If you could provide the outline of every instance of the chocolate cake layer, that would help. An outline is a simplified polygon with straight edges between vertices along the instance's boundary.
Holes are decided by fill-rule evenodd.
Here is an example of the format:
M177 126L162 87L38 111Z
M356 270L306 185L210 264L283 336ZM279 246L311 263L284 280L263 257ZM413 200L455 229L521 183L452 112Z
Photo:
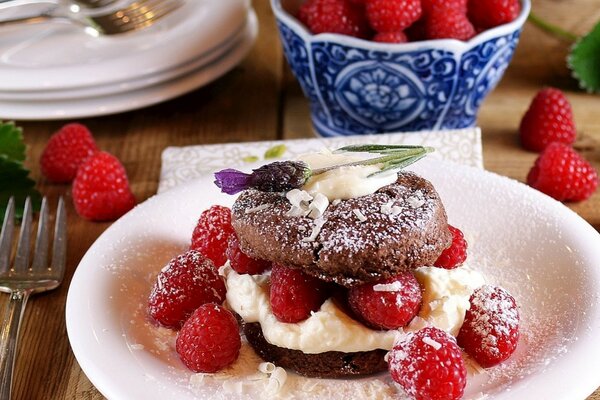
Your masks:
M263 360L274 363L275 365L293 370L302 376L324 378L338 378L352 376L370 375L387 369L387 364L384 360L386 350L376 350L365 352L346 353L333 351L316 354L306 354L298 350L285 349L268 343L263 336L262 329L259 323L242 323L243 331L249 343Z
M291 267L300 268L305 272L326 281L332 281L347 287L392 276L398 273L434 263L443 250L451 244L451 234L447 227L447 216L440 198L430 182L412 173L402 172L395 183L384 187L373 194L352 199L331 203L322 216L315 220L309 217L288 215L291 205L283 193L272 193L249 190L242 193L234 204L232 222L240 241L241 250L255 258L264 259Z

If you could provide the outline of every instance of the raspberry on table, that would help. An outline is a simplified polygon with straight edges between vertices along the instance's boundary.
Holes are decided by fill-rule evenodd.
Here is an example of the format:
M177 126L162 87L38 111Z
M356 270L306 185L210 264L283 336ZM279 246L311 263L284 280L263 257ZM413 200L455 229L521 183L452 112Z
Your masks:
M349 289L348 296L348 302L354 313L368 325L376 329L388 330L397 329L408 324L418 312L421 306L422 296L420 285L412 273L407 272L396 276L373 283L367 283Z
M384 32L375 34L372 40L376 42L387 43L405 43L409 41L405 33L401 31L397 32Z
M135 197L131 191L125 169L116 157L104 151L100 151L86 159L79 168L73 183L72 193L75 209L80 216L95 221L108 221L117 219L134 207L136 203Z
M231 222L231 210L226 207L218 205L214 205L202 212L197 223L192 235L191 244L190 248L198 251L213 261L214 264L218 267L222 266L227 260L225 253L228 245L228 239L234 232Z
M89 157L98 151L97 146L93 138L91 133L86 126L78 123L72 123L64 126L58 131L51 136L42 153L40 161L41 172L49 181L60 183L64 183L71 182L75 177L79 166Z
M511 22L516 19L521 11L521 5L520 0L468 0L468 14L469 18L476 27L486 29L490 28Z
M164 326L177 329L181 327L190 314L201 305L208 303L221 303L225 300L226 290L225 283L212 262L196 250L191 250L174 258L160 272L150 294L148 302L148 313L156 321Z
M461 352L454 338L444 331L434 327L427 327L415 332L409 332L401 335L388 355L388 364L391 376L408 394L418 400L456 400L462 397L466 383L466 367Z
M461 230L448 224L448 228L452 235L452 242L449 248L445 249L433 265L436 267L447 269L453 269L463 264L467 257L467 249L468 245Z
M484 368L492 367L508 359L514 352L517 346L519 337L519 313L515 299L503 288L485 285L476 290L470 297L470 307L466 314L465 319L457 337L459 345Z
M272 268L271 276L270 301L273 313L279 321L289 323L294 323L302 321L308 318L313 311L317 311L326 299L327 295L327 286L324 282L305 274L301 270L286 267L275 263Z
M572 148L563 143L553 142L539 156L527 176L527 184L559 201L583 201L592 196L598 187L598 174L592 165Z
M538 152L542 150L552 142L559 142L570 145L575 141L576 135L576 131L571 104L562 91L554 88L545 88L538 92L532 101L527 111L522 118L519 129L521 142L525 149Z
M421 0L367 0L366 5L366 12L367 18L371 27L378 32L396 32L403 31L417 21L422 15Z
M364 38L368 37L370 30L364 12L364 7L356 1L342 0L307 0L300 8L298 12L298 19L306 25L312 33L316 34L323 33L335 33Z
M265 260L260 260L251 258L242 252L239 246L239 240L236 234L234 233L230 235L228 242L228 246L226 250L226 255L231 267L239 274L247 274L254 275L263 273L263 272L271 267L271 263Z
M214 304L205 304L197 308L185 323L178 334L176 341L176 350L182 362L191 370L195 372L212 373L217 372L232 364L238 358L241 346L241 340L237 321L231 312L221 306Z
M454 8L437 8L426 15L425 24L425 34L428 39L455 39L463 41L467 41L476 35L475 29L464 12Z

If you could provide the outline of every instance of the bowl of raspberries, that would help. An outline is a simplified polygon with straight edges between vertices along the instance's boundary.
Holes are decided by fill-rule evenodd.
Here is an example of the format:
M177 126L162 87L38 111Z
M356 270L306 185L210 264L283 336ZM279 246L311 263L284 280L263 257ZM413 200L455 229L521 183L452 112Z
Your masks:
M316 134L327 137L391 132L464 128L475 125L479 106L500 80L512 57L531 7L530 0L271 0L286 57L310 104L312 121Z

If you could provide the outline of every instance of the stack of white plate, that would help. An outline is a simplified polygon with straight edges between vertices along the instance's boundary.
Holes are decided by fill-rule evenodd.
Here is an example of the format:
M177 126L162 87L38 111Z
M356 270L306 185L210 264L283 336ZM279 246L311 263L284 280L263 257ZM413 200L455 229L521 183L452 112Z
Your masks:
M111 36L92 37L78 27L48 24L23 27L0 34L0 118L28 120L75 118L104 115L135 109L165 101L203 86L224 74L240 62L251 48L257 36L258 26L256 16L249 4L249 0L187 0L185 5L144 30Z

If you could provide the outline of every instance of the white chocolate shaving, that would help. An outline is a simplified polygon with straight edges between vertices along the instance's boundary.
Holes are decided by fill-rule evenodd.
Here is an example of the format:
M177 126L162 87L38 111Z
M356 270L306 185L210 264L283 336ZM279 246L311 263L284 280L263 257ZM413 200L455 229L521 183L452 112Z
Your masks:
M245 214L249 214L261 211L270 207L270 205L268 204L264 204L251 208L244 210Z
M353 209L353 212L361 223L367 221L367 217L360 211L362 210L357 209Z
M312 201L309 206L309 212L308 216L314 219L318 218L322 216L329 205L329 201L327 197L320 193L317 193Z
M326 221L324 218L320 217L316 219L315 219L313 228L310 236L306 237L301 240L304 242L311 242L315 241L319 234L322 228Z

